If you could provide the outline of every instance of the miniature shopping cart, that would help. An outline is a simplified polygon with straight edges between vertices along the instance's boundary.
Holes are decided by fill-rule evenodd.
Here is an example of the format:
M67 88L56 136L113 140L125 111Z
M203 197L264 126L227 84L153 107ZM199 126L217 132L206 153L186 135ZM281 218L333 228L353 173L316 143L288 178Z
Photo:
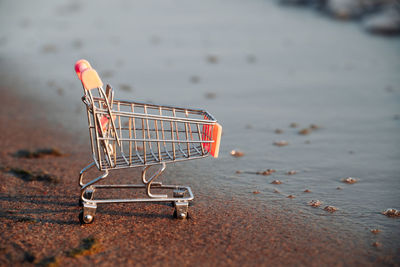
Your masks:
M83 102L86 106L93 160L91 164L82 169L79 176L80 194L80 203L83 207L79 217L82 224L92 223L98 204L109 203L147 202L171 202L174 206L174 218L186 219L188 215L188 204L194 197L190 187L177 185L164 185L160 182L154 182L165 169L167 163L207 157L209 154L217 158L222 128L212 115L203 110L182 108L119 100L114 99L114 91L109 84L103 90L103 84L97 73L86 60L79 60L75 65L76 72L83 85L84 91ZM142 167L141 180L143 184L107 184L99 182L108 176L109 171L133 167ZM96 189L132 189L141 190L142 194L134 198L99 198L95 198ZM84 174L95 165L102 174L89 182L84 182ZM151 166L159 166L149 179L145 174Z

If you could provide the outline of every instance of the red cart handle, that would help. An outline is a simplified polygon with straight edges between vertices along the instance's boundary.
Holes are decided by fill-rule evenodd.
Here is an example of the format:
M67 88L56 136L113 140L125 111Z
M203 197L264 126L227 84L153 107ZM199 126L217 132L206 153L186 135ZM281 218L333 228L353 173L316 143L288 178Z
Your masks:
M90 64L87 60L81 59L76 62L75 66L75 70L79 79L80 79L83 85L86 90L90 90L96 88L100 88L104 85L103 84L97 72L92 68Z

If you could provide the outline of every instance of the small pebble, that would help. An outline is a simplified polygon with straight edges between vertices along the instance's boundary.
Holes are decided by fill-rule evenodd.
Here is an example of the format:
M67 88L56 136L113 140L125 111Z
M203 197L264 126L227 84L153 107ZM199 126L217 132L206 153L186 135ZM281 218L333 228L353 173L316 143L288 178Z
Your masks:
M305 193L310 193L313 192L308 189L304 190Z
M292 195L288 195L290 196L287 196L287 198L294 199L296 197Z
M336 190L342 190L342 188L341 187L337 187Z
M214 64L218 63L218 57L215 55L208 55L206 59L208 63Z
M297 173L297 171L293 170L289 171L288 170L287 175L293 175Z
M379 229L371 229L370 231L372 232L370 233L377 234L381 232Z
M358 179L350 177L348 177L343 179L342 178L342 182L349 184L353 184L359 181L358 180Z
M388 209L383 212L382 213L382 214L387 216L390 217L400 217L400 211L393 208L389 208L391 209Z
M253 191L253 194L259 194L261 192L257 191Z
M205 98L208 99L215 99L216 97L216 93L212 92L209 92L205 93Z
M268 176L267 175L273 174L271 173L277 172L273 169L267 169L267 170L260 172L256 172L256 174Z
M52 44L47 44L43 46L42 47L42 52L47 53L56 53L57 51L58 50L56 45Z
M243 171L238 170L234 173L239 174L243 173L241 172Z
M274 189L273 192L276 193L281 194L279 193L281 192L276 189Z
M332 206L326 206L324 209L324 210L332 213L338 210L336 207Z
M301 130L298 132L298 134L303 135L307 135L311 133L311 130L307 128L305 128Z
M194 83L195 84L199 83L200 79L200 77L198 76L191 76L190 78L190 82Z
M318 207L323 203L321 201L317 200L312 200L307 204L310 206L314 207Z
M275 184L278 185L283 183L279 180L275 180L271 182L271 184Z
M314 130L319 129L320 129L320 126L319 126L315 124L310 124L310 128Z
M290 124L291 129L292 128L297 128L299 125L297 123L293 122Z
M246 57L248 63L255 63L256 62L256 58L255 55L251 54L247 55L247 59Z
M233 156L236 157L240 157L244 156L244 153L240 151L236 150L233 150L229 153Z
M120 89L124 91L128 91L126 92L132 91L132 89L130 85L124 84L120 84L119 86L119 90Z
M277 134L282 134L283 132L283 130L281 129L275 129L274 133L275 132Z
M276 146L282 147L283 146L287 146L289 143L286 141L282 140L280 141L275 141L273 144Z

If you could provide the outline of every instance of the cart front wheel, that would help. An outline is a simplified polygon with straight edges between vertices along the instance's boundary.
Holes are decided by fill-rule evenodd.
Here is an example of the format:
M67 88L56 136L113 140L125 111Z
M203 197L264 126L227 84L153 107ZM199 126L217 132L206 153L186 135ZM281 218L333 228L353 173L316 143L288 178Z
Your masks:
M183 213L184 212L179 213L179 216L176 210L174 210L173 216L175 219L179 219L184 220L182 219L187 219L189 214L187 213L189 212Z
M81 224L91 224L94 220L94 216L90 214L86 214L84 217L84 214L83 209L79 214L79 220Z

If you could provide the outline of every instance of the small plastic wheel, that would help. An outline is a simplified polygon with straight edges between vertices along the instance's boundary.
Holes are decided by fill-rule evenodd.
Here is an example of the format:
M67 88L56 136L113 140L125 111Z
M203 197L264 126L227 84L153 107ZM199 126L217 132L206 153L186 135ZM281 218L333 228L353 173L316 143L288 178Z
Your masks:
M89 215L89 214L84 217L83 215L83 211L84 210L80 211L79 216L79 220L82 225L85 224L90 224L94 221L94 217L91 215Z
M188 211L185 215L185 213L180 213L178 217L177 211L175 208L173 215L173 217L177 219L181 219L181 220L189 218L189 214Z

